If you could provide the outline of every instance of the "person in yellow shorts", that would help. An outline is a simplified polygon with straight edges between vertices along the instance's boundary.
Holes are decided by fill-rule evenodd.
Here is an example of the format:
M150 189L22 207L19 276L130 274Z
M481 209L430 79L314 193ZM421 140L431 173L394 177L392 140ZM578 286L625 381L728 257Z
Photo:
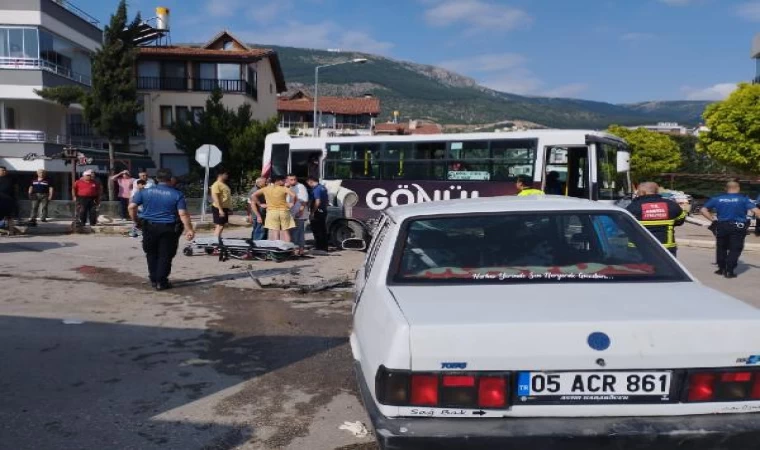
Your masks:
M212 212L213 222L215 225L214 234L221 246L222 242L222 233L226 225L229 221L229 217L232 213L232 199L231 190L227 184L229 177L229 172L223 168L217 170L217 180L210 188L212 200Z
M271 184L253 194L254 208L252 208L256 215L258 221L262 220L261 215L259 213L260 207L265 207L267 212L264 226L268 231L270 240L281 240L287 242L291 241L289 230L295 228L296 224L292 215L291 210L292 205L287 201L287 197L297 198L297 194L285 186L285 176L274 176ZM264 204L260 201L263 196Z
M531 177L524 175L517 176L516 185L518 192L517 196L543 196L544 192L538 189L532 188L532 181Z

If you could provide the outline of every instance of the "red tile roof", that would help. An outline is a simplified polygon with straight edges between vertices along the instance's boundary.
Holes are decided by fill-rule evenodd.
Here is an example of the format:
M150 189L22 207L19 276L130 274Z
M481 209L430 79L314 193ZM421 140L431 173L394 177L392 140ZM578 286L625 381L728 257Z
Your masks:
M352 115L376 115L380 113L380 100L373 97L362 97L354 98L338 97L320 96L318 102L318 107L321 112L326 113ZM314 102L312 98L308 97L301 97L292 99L284 98L278 99L278 111L299 112L313 112Z
M387 134L418 135L438 134L442 133L442 128L439 124L431 123L418 123L414 129L411 128L409 123L381 123L375 125L375 134Z
M140 56L160 56L193 57L207 57L237 59L249 59L256 60L274 53L272 49L231 50L218 50L195 47L190 47L165 46L161 47L140 47L139 52Z
M147 59L154 58L207 60L221 61L225 60L229 61L252 62L265 58L269 59L273 70L278 94L287 90L284 74L281 67L277 52L271 49L261 48L253 48L249 50L216 50L197 47L181 46L158 46L156 47L139 47L139 57L143 57Z

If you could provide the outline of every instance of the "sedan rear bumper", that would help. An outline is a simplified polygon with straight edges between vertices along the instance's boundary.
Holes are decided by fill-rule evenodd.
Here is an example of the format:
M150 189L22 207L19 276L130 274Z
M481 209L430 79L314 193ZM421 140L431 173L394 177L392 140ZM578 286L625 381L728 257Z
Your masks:
M606 449L625 450L629 449L666 450L741 450L758 448L760 440L760 413L711 415L675 417L569 418L472 419L416 418L391 419L382 415L375 404L362 376L357 376L363 402L372 422L380 447L386 450L415 449L484 449L579 450Z

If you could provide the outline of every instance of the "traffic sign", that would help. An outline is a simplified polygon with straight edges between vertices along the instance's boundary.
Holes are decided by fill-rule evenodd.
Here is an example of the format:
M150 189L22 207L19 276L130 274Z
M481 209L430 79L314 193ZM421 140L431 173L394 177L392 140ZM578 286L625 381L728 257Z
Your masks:
M195 158L198 163L203 167L213 168L214 167L221 163L222 158L222 154L219 148L214 145L206 144L201 146L196 150L195 154Z

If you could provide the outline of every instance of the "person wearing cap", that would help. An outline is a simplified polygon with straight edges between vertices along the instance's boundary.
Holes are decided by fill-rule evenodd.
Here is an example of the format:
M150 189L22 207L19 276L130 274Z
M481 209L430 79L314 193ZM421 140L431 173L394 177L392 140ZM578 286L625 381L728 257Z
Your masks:
M94 170L86 170L80 179L75 182L72 191L72 197L76 204L79 225L84 226L88 219L92 226L97 225L97 208L99 207L102 194L102 185L95 180Z
M172 287L168 279L172 269L172 260L176 255L180 237L184 231L187 241L193 240L195 234L187 208L184 194L170 185L172 174L169 169L158 169L157 176L159 184L150 189L141 189L135 193L128 208L130 216L136 227L141 227L143 232L143 249L146 255L150 282L155 290L166 290ZM142 211L138 214L138 209L142 205Z
M744 247L749 222L747 216L749 211L754 212L756 216L760 216L760 209L746 196L740 193L740 184L733 179L726 184L726 193L712 198L708 201L700 211L703 216L712 222L710 229L714 232L716 239L716 255L718 270L714 273L730 278L736 278L735 270ZM717 213L714 217L712 210Z

